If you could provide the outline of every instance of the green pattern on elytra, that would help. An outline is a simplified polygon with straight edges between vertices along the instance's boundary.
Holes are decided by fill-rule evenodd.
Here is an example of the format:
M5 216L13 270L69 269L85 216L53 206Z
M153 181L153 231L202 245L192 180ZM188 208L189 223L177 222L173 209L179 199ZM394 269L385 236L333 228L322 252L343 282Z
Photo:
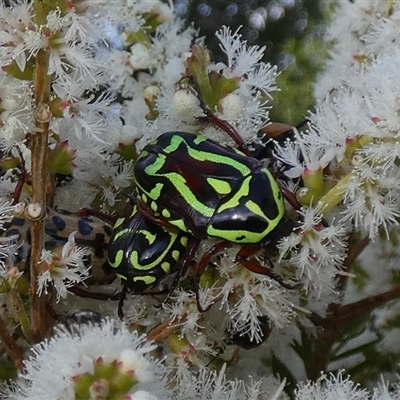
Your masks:
M167 145L163 150L166 154L171 154L178 149L178 148L182 143L186 146L188 153L190 157L196 160L203 161L205 160L219 164L224 164L230 166L234 168L244 176L246 176L251 173L250 168L243 164L230 157L194 149L181 137L176 135L172 137L169 147ZM196 140L201 139L199 143L203 142L207 140L207 138L201 136L197 136L195 140L196 145Z
M171 271L171 267L170 263L166 262L162 262L161 265L160 265L163 270L166 274L169 274Z
M185 200L185 201L192 206L195 210L208 217L212 217L214 210L199 202L193 193L188 187L186 181L183 176L177 173L173 172L167 173L163 173L159 174L158 172L163 166L167 157L159 155L154 163L145 168L145 173L151 176L157 176L164 177L169 180L172 184ZM144 192L146 192L151 198L156 199L160 197L162 189L164 185L158 182L150 192L145 191L142 187L138 184Z
M124 258L124 251L122 250L118 250L115 256L115 260L113 261L112 262L109 258L108 260L108 264L109 263L111 267L116 268L119 266Z
M181 259L186 251L188 243L188 237L183 235L181 231L171 231L163 228L155 224L148 220L134 207L129 217L119 219L116 223L108 250L108 261L110 265L115 268L116 275L123 280L124 284L130 289L138 293L149 289L173 272L179 267Z
M170 240L168 245L164 250L158 257L154 262L147 264L141 264L139 260L140 255L138 251L135 250L131 252L130 257L130 261L133 266L135 266L135 268L139 270L146 271L151 270L157 267L160 263L168 254L169 253L171 248L174 244L177 236L174 232L170 232ZM140 231L139 230L138 234L142 232Z
M207 217L212 217L215 210L207 206L199 201L189 187L183 176L175 172L159 173L165 163L167 156L160 154L153 163L145 168L145 173L152 176L166 177L176 189L179 194L184 198L185 202L198 212ZM219 164L225 164L237 170L242 176L246 176L251 173L251 169L243 164L230 157L194 149L181 137L174 135L171 139L170 144L163 149L163 152L167 154L173 154L181 144L185 145L189 156L195 160L213 162ZM210 185L215 189L217 193L224 194L229 193L230 188L229 183L213 178L209 178ZM163 184L157 183L150 192L146 191L143 187L138 184L142 191L146 193L153 199L157 200L161 195ZM195 140L196 144L208 140L201 136L197 136ZM179 221L170 221L171 224L178 225ZM180 224L179 228L186 229L184 224Z
M250 176L243 181L243 183L237 192L231 199L216 210L216 213L220 213L230 208L235 208L240 204L240 200L244 197L248 196L250 188L250 182L252 177Z
M122 280L125 281L127 281L127 277L123 275L116 273L117 277Z
M147 230L140 230L136 233L138 234L142 234L145 237L149 244L150 245L154 243L157 240L157 236L154 234L153 234Z
M118 218L114 225L114 229L118 228L125 220L125 218Z
M225 195L231 192L231 185L227 182L221 179L220 179L209 177L210 178L206 178L208 184L214 188L214 189L218 194Z
M276 181L273 177L269 170L267 168L263 168L262 171L266 173L268 175L270 184L275 202L278 208L278 215L271 223L274 221L274 227L277 225L285 213L285 211L284 202L282 197L282 193Z
M268 169L264 168L260 169L268 176L273 195L274 201L278 208L278 212L275 218L271 219L266 216L260 205L250 199L244 202L244 206L253 213L266 220L268 223L265 230L260 232L254 232L250 230L240 230L236 229L231 232L226 230L218 229L211 225L207 228L207 235L214 237L222 237L230 241L237 243L258 243L264 239L266 235L274 230L281 220L285 212L284 205L279 187ZM231 199L216 210L216 214L220 214L229 209L234 209L240 205L240 201L249 195L252 176L248 176L243 182L240 188Z
M148 275L144 276L137 276L133 278L134 283L135 282L142 281L147 285L150 285L156 281L156 278Z
M124 229L120 231L114 236L113 240L115 241L121 237L122 237L127 234L129 234L131 230L127 228L125 229Z

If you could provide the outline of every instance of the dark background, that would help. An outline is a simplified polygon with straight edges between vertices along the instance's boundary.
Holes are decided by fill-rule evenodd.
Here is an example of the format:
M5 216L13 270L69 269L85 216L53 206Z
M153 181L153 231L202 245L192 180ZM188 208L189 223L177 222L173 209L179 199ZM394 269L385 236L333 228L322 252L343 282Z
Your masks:
M296 125L304 119L308 109L312 108L314 101L312 93L312 84L318 72L322 67L323 60L326 55L326 50L322 44L321 39L331 10L325 8L320 0L174 0L177 13L189 23L193 22L195 27L199 28L201 36L205 36L207 46L211 50L215 61L220 61L224 56L219 47L219 43L215 36L215 32L223 25L230 26L233 31L242 26L240 32L250 45L257 44L266 48L264 61L277 65L281 73L278 79L278 84L282 91L274 94L274 106L270 113L271 120L283 122Z

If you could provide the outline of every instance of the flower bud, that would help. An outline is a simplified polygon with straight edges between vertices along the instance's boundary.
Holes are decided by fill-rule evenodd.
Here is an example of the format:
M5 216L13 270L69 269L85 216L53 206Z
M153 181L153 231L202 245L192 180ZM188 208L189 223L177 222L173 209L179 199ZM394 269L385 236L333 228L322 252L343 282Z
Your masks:
M173 353L177 354L181 353L181 351L189 345L189 342L185 339L180 337L179 334L172 334L168 336L167 341L169 347Z
M130 49L131 53L132 53L130 57L129 58L129 62L131 65L135 70L152 68L153 62L153 61L149 51L146 46L140 43L135 43Z
M242 99L236 94L231 93L221 99L219 103L218 109L223 113L224 118L230 120L239 118L243 111L243 107L244 107Z
M181 89L176 92L173 98L173 106L175 113L182 117L186 119L191 119L198 116L202 114L198 98L194 94L187 90Z
M153 103L154 103L156 97L160 95L161 91L159 87L155 85L152 85L145 88L143 93L146 104Z

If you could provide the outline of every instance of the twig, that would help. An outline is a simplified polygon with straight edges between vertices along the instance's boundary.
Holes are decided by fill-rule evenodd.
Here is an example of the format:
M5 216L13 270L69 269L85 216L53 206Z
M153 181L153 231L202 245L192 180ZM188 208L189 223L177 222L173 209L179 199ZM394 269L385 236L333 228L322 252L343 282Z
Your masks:
M26 339L30 342L32 342L31 332L31 328L29 319L24 307L23 303L19 294L15 289L10 289L6 294L9 302L12 308L16 314L20 323L21 328L24 335Z
M47 74L48 68L48 55L44 50L40 50L37 55L36 60L36 66L34 76L36 111L35 112L35 123L37 130L32 136L31 142L32 162L31 170L32 172L32 201L42 207L43 213L46 211L46 196L48 184L47 167L48 135L49 124L51 117L51 113L47 103L49 98L50 80ZM30 296L32 328L33 335L36 340L40 340L44 337L47 330L45 304L45 296L37 296L38 289L37 280L40 272L39 263L43 246L44 238L44 225L43 218L31 221L31 243Z
M187 316L185 315L180 318L178 322L177 323L175 318L170 319L158 325L154 328L148 332L147 337L148 340L151 340L157 342L164 340L166 338L177 329L182 325L182 323L186 321Z
M400 285L399 285L386 292L373 296L369 297L353 303L345 305L340 308L338 312L338 317L344 327L348 326L350 323L384 304L391 300L395 299L400 298Z
M2 344L5 350L9 356L13 361L15 366L21 371L23 367L23 355L22 351L17 344L14 339L9 332L2 318L0 316L0 336Z

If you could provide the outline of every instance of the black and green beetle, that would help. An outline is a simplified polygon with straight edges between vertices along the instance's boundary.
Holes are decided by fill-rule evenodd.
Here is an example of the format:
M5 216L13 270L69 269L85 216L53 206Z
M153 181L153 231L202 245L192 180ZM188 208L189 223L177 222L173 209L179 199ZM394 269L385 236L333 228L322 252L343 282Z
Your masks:
M214 253L239 243L242 247L237 254L236 260L251 271L276 277L270 270L250 260L263 244L273 243L290 233L292 227L287 224L284 217L285 213L284 200L281 190L269 170L258 160L230 147L223 146L203 136L182 132L167 132L144 148L135 164L134 173L137 195L141 212L154 221L170 228L177 228L189 234L198 240L217 238L223 240L211 250ZM207 256L199 264L199 275L206 268Z
M191 248L190 236L181 230L169 230L149 220L134 206L129 216L120 218L115 223L108 250L108 262L125 286L134 293L141 293L158 285L166 277L178 271L179 266L185 267L181 265Z
M118 314L123 319L123 305L127 291L137 294L143 294L158 286L167 278L173 274L176 274L168 292L171 293L187 269L197 250L199 243L186 233L178 229L169 229L162 226L145 217L138 209L135 204L127 217L121 217L115 222L108 249L108 263L122 282L123 288L119 297ZM150 294L157 294L156 291Z
M139 156L134 169L134 177L139 198L156 216L165 219L171 225L191 234L199 239L214 237L241 244L262 242L269 233L273 232L285 214L283 196L277 183L268 169L263 166L257 159L247 156L235 149L222 146L200 135L195 135L183 132L169 132L160 136L157 140L146 146Z
M256 159L245 155L236 149L222 146L201 136L197 136L182 132L171 132L163 135L154 143L143 150L136 163L135 173L142 167L146 168L143 181L146 188L149 173L165 179L170 188L171 196L163 197L166 207L160 210L155 201L146 202L152 197L144 195L131 200L137 204L128 216L120 219L115 223L108 250L108 262L123 282L124 292L143 293L158 286L168 275L177 273L170 290L174 288L194 257L198 246L201 240L213 236L223 239L204 254L197 264L197 281L207 267L212 256L237 243L244 245L238 252L236 260L253 272L269 275L287 287L292 288L283 282L281 277L271 270L249 260L260 248L258 243L263 242L267 235L270 242L272 233L280 238L288 231L281 228L284 211L283 199L280 189L269 171ZM168 207L172 204L178 210L186 212L189 217L190 227L185 226L183 219L179 216L174 220ZM261 203L267 210L262 216L256 203ZM210 216L207 211L211 210L214 217L211 225L207 220ZM147 156L154 158L154 163L149 166ZM195 197L193 186L200 195L200 199ZM159 185L154 188L148 187L149 192L158 190ZM239 226L247 225L247 229L240 230ZM253 192L253 199L249 199L249 191ZM173 195L174 188L181 198ZM241 219L236 218L237 212L241 213ZM198 164L188 166L193 161ZM231 223L230 229L225 228Z

